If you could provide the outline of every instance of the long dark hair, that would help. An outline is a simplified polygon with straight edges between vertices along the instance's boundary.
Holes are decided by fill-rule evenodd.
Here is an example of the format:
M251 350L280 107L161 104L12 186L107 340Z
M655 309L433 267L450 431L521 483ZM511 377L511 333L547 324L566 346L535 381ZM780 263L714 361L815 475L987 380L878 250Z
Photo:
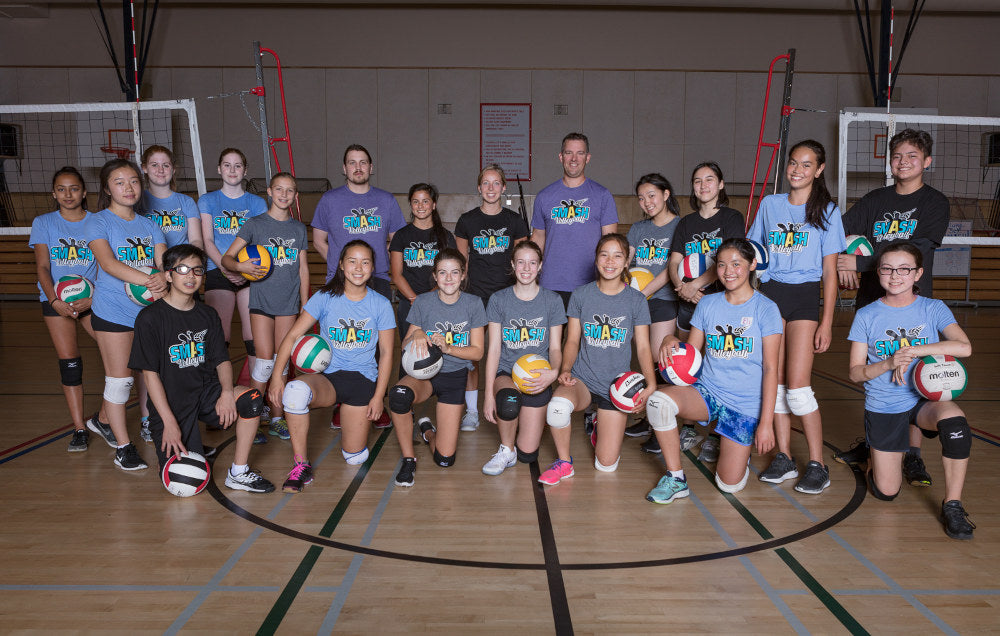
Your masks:
M821 230L826 231L828 224L826 218L827 208L833 200L826 186L824 173L815 177L811 189L809 197L806 203L806 213L805 218L806 222ZM820 142L810 139L798 142L790 150L788 156L790 160L792 154L799 148L805 148L813 152L816 156L817 168L826 164L826 154L824 146Z
M97 206L100 211L109 207L112 200L108 186L108 182L112 173L117 170L123 168L130 168L140 180L140 190L139 194L141 195L141 184L142 174L138 167L132 162L126 159L115 158L110 160L103 165L100 171L99 176L100 191Z
M691 182L692 186L696 173L703 168L709 168L716 176L720 182L724 184L724 178L720 167L716 162L706 161L696 165L691 174ZM716 204L715 209L720 209L723 207L728 206L729 198L723 185L719 192ZM689 203L692 210L696 212L700 210L700 202L695 195L692 187L692 192L689 199Z
M407 200L411 201L415 193L423 191L427 193L435 205L431 212L432 228L435 239L437 243L438 250L442 250L448 246L448 232L444 227L436 207L439 194L438 189L433 184L425 183L417 183L410 187ZM411 222L413 221L412 212L411 210Z
M741 258L752 264L756 257L756 253L752 244L748 239L737 237L733 237L724 240L715 251L716 261L723 250L735 250ZM756 270L750 270L749 282L751 286L755 286L756 276Z
M639 187L646 184L652 185L662 191L666 191L668 195L665 206L668 211L676 215L680 215L680 209L671 184L664 176L658 173L650 173L640 177L635 186L637 196Z
M87 200L86 198L87 190L83 176L78 169L72 166L64 166L55 172L52 179L52 189L55 190L56 182L59 177L66 175L74 176L79 182L84 194L81 204L83 210L87 210Z
M595 265L599 254L604 245L609 242L616 242L626 255L626 259L629 252L629 244L627 238L623 235L619 233L609 233L601 236L595 249ZM627 262L620 275L620 279L626 286L630 285L632 279Z
M326 293L333 296L343 296L345 288L345 275L343 269L344 260L348 251L352 248L358 246L364 247L369 252L373 266L372 275L374 275L374 270L375 254L373 248L366 242L358 238L347 243L341 250L338 260L338 265L334 276L324 286L319 289L319 293ZM365 285L370 286L371 277Z

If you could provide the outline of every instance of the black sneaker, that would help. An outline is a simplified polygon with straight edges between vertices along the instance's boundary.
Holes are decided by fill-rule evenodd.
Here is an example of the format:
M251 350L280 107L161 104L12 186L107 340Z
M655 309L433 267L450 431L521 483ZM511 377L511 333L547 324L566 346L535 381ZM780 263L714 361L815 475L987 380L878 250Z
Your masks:
M655 434L652 434L640 447L643 452L658 455L662 453L661 447Z
M942 507L941 516L946 534L951 538L961 540L969 540L973 538L973 531L977 526L969 520L967 514L959 500L950 500L952 501L943 502Z
M67 449L68 452L80 452L88 450L89 440L89 432L85 429L80 429L78 430L74 430L71 440L69 442Z
M772 483L781 483L786 480L798 477L798 473L796 465L793 459L781 452L778 452L765 471L759 474L758 478L760 481Z
M134 444L131 442L125 446L116 450L114 463L123 470L130 471L139 470L148 468L148 465L143 461Z
M413 486L416 466L416 458L404 457L400 468L395 477L395 485L403 487L409 487Z
M625 429L625 435L634 438L643 437L649 434L652 430L647 418L644 417L633 425L629 426Z
M585 411L584 416L584 431L586 436L590 437L595 429L596 423L597 415L596 411L593 412L589 411Z
M251 469L248 468L243 474L234 476L228 470L225 484L228 488L236 490L241 490L253 493L269 493L275 490L274 485L268 480Z
M117 448L117 440L109 424L102 422L98 419L99 415L100 414L96 413L86 421L86 426L95 433L101 436L108 445L113 448Z
M307 462L299 462L293 467L283 485L283 491L289 493L297 493L302 491L305 485L310 484L313 480L313 471L311 465Z
M807 494L819 494L830 485L829 472L827 467L815 461L809 461L806 466L802 477L794 487L796 491Z
M906 451L903 460L903 474L906 481L912 486L925 487L930 487L932 484L932 479L927 471L924 463L921 457Z
M834 454L832 456L835 461L842 464L851 465L863 463L869 460L870 452L865 438L859 438L855 441L855 445L848 449Z

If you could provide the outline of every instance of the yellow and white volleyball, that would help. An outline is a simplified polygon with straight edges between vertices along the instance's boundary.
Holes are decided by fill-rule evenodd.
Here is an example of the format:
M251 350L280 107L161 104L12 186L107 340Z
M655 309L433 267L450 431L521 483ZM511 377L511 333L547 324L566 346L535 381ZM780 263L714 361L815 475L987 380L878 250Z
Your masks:
M630 286L641 292L647 287L654 277L652 273L648 269L640 267L630 268L629 272L631 276ZM648 299L649 294L646 294Z
M518 390L523 393L530 394L541 392L527 390L526 382L537 377L537 371L551 369L549 362L542 356L535 354L527 354L520 357L513 366L511 374L513 382Z

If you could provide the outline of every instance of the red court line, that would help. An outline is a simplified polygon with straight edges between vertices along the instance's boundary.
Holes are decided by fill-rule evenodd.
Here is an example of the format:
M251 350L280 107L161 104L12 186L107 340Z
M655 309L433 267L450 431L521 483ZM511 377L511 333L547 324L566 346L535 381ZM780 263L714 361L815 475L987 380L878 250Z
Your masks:
M2 456L47 437L73 427L72 423L43 434L37 437L2 451L0 451L0 456Z
M995 435L986 431L973 427L969 427L974 431L982 435L990 437L997 440L1000 440L1000 436Z

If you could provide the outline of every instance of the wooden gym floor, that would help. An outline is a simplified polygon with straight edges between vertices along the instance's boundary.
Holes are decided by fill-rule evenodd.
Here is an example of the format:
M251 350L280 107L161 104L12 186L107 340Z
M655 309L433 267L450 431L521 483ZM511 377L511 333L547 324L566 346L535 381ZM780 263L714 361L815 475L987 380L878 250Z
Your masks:
M662 460L639 452L640 440L626 439L618 473L597 474L578 414L573 421L577 476L551 489L535 483L539 467L520 464L496 478L479 472L498 444L495 427L485 422L477 433L462 433L456 467L436 468L422 445L418 445L419 468L411 490L392 485L400 454L391 429L372 432L372 459L362 467L349 467L341 460L337 433L328 428L330 409L313 412L310 451L317 479L299 495L256 495L228 490L219 475L204 494L185 500L166 494L154 469L128 474L113 467L113 451L93 435L88 453L66 453L70 429L51 344L35 302L0 302L0 382L4 405L0 442L3 520L0 529L0 633L109 632L150 633L558 633L968 633L1000 631L1000 501L990 496L1000 451L998 383L1000 309L955 310L973 341L969 390L960 398L976 437L963 502L979 529L971 542L947 539L937 518L944 487L938 441L925 441L924 456L935 483L930 489L906 486L893 504L866 497L861 472L830 461L832 486L819 497L795 493L791 483L769 486L754 480L737 496L722 495L694 452L684 458L692 495L664 507L643 500L662 472ZM834 348L817 359L813 386L820 401L829 451L848 446L861 433L862 395L847 379L847 328L853 312L838 311ZM254 447L251 463L280 487L291 462L289 444L271 436L267 445ZM95 345L83 335L88 413L97 407L103 380ZM221 444L217 475L233 460L229 432L208 433L208 443ZM551 440L545 435L539 463L553 460ZM137 439L138 408L129 407L130 430ZM137 441L141 454L155 465L152 447ZM804 438L796 433L792 452L804 456ZM767 462L756 455L751 463L758 472Z

